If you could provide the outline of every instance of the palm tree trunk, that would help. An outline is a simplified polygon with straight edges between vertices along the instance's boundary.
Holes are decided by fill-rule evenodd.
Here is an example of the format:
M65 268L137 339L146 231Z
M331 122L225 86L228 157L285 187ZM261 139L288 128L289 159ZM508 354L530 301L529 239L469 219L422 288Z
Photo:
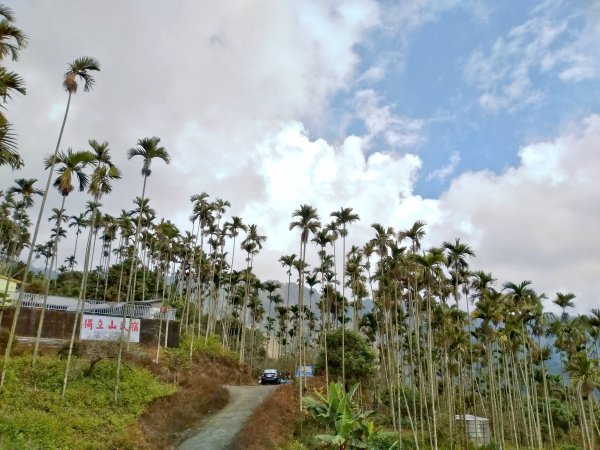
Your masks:
M19 296L15 305L15 309L8 340L6 346L2 371L0 375L0 392L2 391L5 381L6 373L11 354L12 347L14 339L22 302L24 297L25 285L31 268L31 264L33 255L46 202L54 170L56 156L59 150L69 110L71 100L72 92L69 91L67 103L59 135L53 156L53 160L51 166L39 211L33 236L30 243L28 255L23 278L23 285L19 292Z
M342 383L345 387L345 332L346 328L345 315L345 278L346 256L345 248L346 232L346 228L344 223L343 247L342 262Z
M306 248L307 244L301 238L300 253L301 263L300 263L299 286L299 291L298 320L298 324L299 362L299 366L303 366L302 361L304 328L303 324L304 310L303 312L304 304L304 268L306 256ZM303 385L306 381L304 367L302 367L300 371L299 392L300 411L303 410L302 400L303 396Z
M105 279L103 297L103 301L106 302L107 293L108 287L108 277L110 268L110 264L112 247L112 241L110 241L109 244L108 251L108 255L106 258Z
M76 233L76 240L74 249L73 254L73 259L75 262L77 248L78 244L78 237L80 233L79 232L79 228L77 228ZM73 272L74 268L74 266L71 267L71 272Z
M45 283L45 287L44 298L40 315L40 319L37 332L32 360L32 367L35 368L39 350L39 345L43 326L49 291L50 281L48 278ZM55 263L58 247L60 225L62 221L62 215L64 208L66 198L63 194L61 208L58 215L57 222L57 235L54 242L52 260L50 265L51 271Z
M74 342L80 312L83 313L83 307L86 294L87 278L89 271L91 247L92 243L92 236L97 213L95 208L92 213L93 214L92 221L89 232L85 255L83 271L78 301L69 347L69 349L63 382L63 386L61 396L64 398L66 392ZM98 196L96 196L95 203L98 199Z
M577 389L577 396L579 413L581 425L584 448L588 449L593 450L591 443L592 442L585 412L585 408L583 402L582 387L580 384Z
M249 292L249 280L252 262L252 257L249 251L248 253L248 258L246 278L246 284L242 310L241 324L239 358L239 363L242 364L244 363L245 341L247 313L247 309Z

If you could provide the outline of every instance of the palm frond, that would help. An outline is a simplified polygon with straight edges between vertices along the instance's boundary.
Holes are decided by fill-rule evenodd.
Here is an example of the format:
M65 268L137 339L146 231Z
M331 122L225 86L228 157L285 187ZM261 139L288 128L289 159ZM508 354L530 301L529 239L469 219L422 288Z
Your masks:
M15 20L14 11L13 13L12 9L4 5L0 5L0 16L4 17L6 20L11 22Z
M21 30L13 25L14 17L11 10L1 5L0 16L4 16L4 19L0 21L0 60L2 60L5 56L10 55L12 60L16 61L18 58L20 50L26 47L28 43L28 39L25 33Z
M78 87L77 78L80 78L84 83L84 92L90 91L95 83L95 78L88 72L93 71L100 71L100 63L95 58L89 57L81 57L76 59L71 63L69 65L69 69L64 76L63 86L65 90L71 93L75 93Z
M11 167L14 170L20 169L24 164L22 159L17 150L17 146L15 136L12 131L10 125L6 124L4 125L0 125L0 166L7 165Z

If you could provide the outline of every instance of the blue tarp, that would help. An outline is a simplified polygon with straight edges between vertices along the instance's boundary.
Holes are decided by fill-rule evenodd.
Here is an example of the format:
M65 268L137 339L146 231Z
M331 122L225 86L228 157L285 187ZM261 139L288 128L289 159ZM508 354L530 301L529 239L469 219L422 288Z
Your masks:
M313 377L314 375L314 366L297 366L296 371L296 377L304 376L305 377Z

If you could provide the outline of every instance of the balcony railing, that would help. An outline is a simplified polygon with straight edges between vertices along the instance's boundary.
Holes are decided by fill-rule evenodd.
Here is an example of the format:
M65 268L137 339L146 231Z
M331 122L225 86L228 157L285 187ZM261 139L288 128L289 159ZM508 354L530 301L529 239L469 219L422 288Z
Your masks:
M150 319L156 319L175 320L176 316L176 311L174 308L156 307L148 305L130 304L123 302L118 303L93 300L85 300L82 311L86 314L93 314L113 316L123 316L124 312L126 317ZM46 305L46 310L55 310L60 311L75 312L77 308L78 299L74 298L49 296ZM25 293L21 306L25 308L42 308L44 300L44 294L39 294Z

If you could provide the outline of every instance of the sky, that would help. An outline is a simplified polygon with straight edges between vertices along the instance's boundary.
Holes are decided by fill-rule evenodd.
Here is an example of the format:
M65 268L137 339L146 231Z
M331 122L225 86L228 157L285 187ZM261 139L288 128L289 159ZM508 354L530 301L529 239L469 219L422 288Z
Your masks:
M282 254L298 253L299 234L288 229L292 211L304 203L315 206L326 223L332 211L351 206L362 218L349 229L348 246L371 239L373 222L406 230L417 220L427 221L425 247L460 238L471 246L477 255L470 268L492 272L497 282L531 280L533 288L553 299L557 292L574 292L577 313L600 305L600 56L600 3L592 0L562 1L388 0L327 0L178 1L5 0L15 12L18 26L29 35L29 44L17 62L8 65L25 79L28 93L7 104L7 115L16 128L26 167L17 173L0 167L0 190L17 177L46 178L41 161L54 149L67 98L60 85L68 63L81 56L93 56L102 63L94 90L74 95L61 148L86 149L88 140L109 141L114 160L125 176L102 202L105 211L114 214L132 207L132 198L142 192L141 161L127 161L127 151L142 137L158 136L173 160L169 166L155 161L146 191L158 216L174 221L182 230L190 229L190 195L203 192L232 202L227 214L241 216L269 238L254 264L260 277L285 280L284 270L277 261ZM67 214L77 213L88 198L75 192L66 201ZM59 206L60 196L53 192L48 207ZM48 239L48 225L44 225L39 241Z

